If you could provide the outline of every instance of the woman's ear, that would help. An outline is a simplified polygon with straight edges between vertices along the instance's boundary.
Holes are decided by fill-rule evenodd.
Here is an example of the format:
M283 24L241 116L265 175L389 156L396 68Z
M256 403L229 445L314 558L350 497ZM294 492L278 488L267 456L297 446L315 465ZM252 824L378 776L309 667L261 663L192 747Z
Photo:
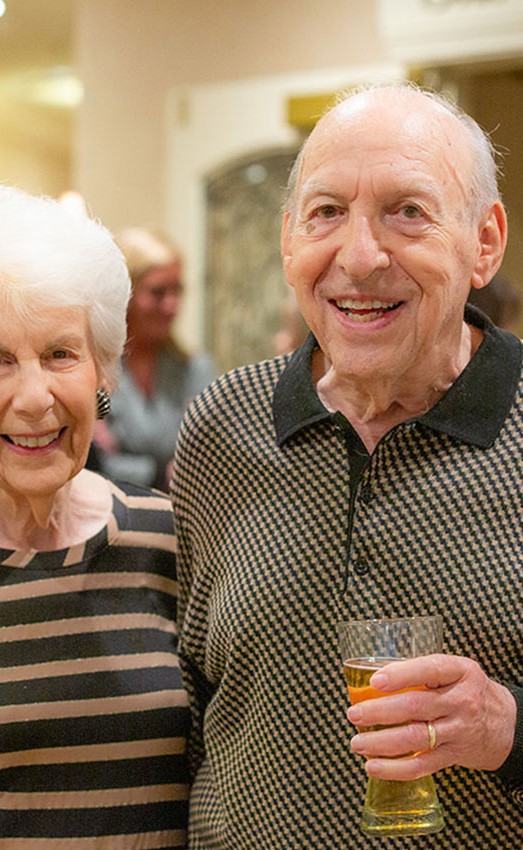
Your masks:
M480 250L474 268L471 279L471 285L478 289L487 285L500 267L502 262L507 240L507 219L505 210L500 200L494 203L480 226L479 237Z

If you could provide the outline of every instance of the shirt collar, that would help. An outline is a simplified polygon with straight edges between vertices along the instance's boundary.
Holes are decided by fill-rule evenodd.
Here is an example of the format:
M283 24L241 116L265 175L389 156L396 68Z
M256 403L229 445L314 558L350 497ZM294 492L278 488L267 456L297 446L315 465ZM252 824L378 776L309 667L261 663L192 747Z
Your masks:
M483 331L484 339L465 369L436 405L426 413L412 420L427 428L444 433L458 440L485 448L493 444L512 406L521 373L523 346L517 337L498 328L479 309L466 305L465 320ZM281 446L296 433L317 423L337 415L328 412L319 399L312 382L312 355L318 345L313 335L309 334L302 346L293 353L275 388L273 399L273 412L277 442Z

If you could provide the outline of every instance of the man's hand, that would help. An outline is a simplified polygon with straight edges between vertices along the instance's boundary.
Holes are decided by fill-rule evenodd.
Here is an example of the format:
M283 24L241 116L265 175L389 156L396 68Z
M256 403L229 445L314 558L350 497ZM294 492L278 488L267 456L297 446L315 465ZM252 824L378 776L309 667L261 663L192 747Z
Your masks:
M383 692L385 698L369 699L348 709L348 719L359 728L374 726L393 727L371 732L361 732L351 740L352 751L367 757L366 768L369 775L382 779L411 780L453 765L482 770L495 770L503 764L512 749L516 719L516 702L509 690L488 677L476 662L464 657L438 654L388 664L373 675L370 681L371 686ZM436 747L429 751L428 721L432 722L436 735ZM386 696L390 692L419 686L423 689ZM413 754L411 758L397 758Z

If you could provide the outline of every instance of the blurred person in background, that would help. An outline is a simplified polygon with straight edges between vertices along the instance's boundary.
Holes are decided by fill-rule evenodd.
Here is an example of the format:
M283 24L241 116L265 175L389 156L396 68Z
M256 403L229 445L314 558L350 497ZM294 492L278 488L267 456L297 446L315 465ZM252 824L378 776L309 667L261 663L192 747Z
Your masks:
M480 309L498 326L516 333L522 307L522 297L515 285L505 276L498 272L486 287L480 289L472 288L467 301Z
M99 454L101 468L108 476L166 490L176 436L188 402L216 377L216 369L211 357L204 352L191 355L173 337L173 324L179 313L183 297L182 258L178 249L165 235L145 227L128 227L116 234L116 241L125 258L132 283L132 295L127 314L128 334L119 385L112 398L111 414L95 428L95 449Z
M126 336L126 315L131 286L124 259L107 230L84 214L73 214L58 202L3 186L0 190L0 598L1 609L0 690L0 847L95 847L100 850L185 847L188 787L185 761L188 709L177 657L175 548L170 501L165 494L129 484L116 484L85 466L95 419L107 415Z
M290 290L287 295L282 305L281 312L281 324L273 339L274 349L274 353L278 355L290 353L300 346L304 342L309 330L302 315L295 296L294 290Z

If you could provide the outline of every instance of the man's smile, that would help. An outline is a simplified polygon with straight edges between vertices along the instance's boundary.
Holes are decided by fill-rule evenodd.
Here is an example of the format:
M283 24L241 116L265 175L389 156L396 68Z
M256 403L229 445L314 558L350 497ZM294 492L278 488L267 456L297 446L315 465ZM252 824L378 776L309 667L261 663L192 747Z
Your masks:
M334 301L337 308L355 321L364 322L368 322L373 321L398 308L404 302L400 301L391 304L386 302L375 299L364 301L353 299L344 299Z

